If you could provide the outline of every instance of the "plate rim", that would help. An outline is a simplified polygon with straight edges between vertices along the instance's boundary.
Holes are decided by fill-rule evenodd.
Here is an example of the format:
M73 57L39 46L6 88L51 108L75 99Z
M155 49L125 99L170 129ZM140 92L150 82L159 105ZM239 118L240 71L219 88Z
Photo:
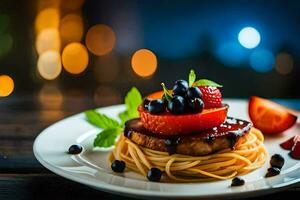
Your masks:
M272 187L269 185L265 188L257 189L249 191L244 191L242 190L233 192L226 193L224 192L216 194L209 194L201 195L201 193L191 193L187 194L167 192L163 191L152 191L148 190L125 187L114 185L101 181L101 185L94 180L88 177L88 178L81 179L71 173L57 167L43 159L43 158L38 151L37 146L43 136L49 134L47 130L51 127L58 123L69 120L76 117L82 115L84 111L79 113L71 115L67 117L55 122L44 129L38 134L34 141L33 146L33 152L36 159L40 162L42 166L46 168L52 172L62 177L93 188L110 193L123 195L125 196L149 198L149 197L172 198L206 198L235 197L241 195L254 196L258 196L262 194L267 194L279 192L288 188L292 187L300 182L300 177L296 179L290 181L284 182L284 185L280 187ZM124 107L124 104L118 104L104 107L96 108L96 110L107 109L119 107ZM157 184L165 184L163 183L154 183Z

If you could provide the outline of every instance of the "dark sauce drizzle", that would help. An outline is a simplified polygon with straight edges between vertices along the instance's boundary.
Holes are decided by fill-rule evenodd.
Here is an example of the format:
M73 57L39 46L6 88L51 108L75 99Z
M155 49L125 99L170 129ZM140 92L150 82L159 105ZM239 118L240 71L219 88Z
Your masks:
M145 129L140 119L138 118L130 120L125 123L124 136L130 138L133 132L138 132L147 135L163 139L167 150L170 155L176 153L177 145L184 141L184 137L194 137L195 139L200 138L204 139L208 143L212 144L217 137L226 135L226 137L230 144L230 147L233 149L239 137L245 133L249 131L252 126L251 123L243 120L235 119L229 116L224 123L217 127L204 131L200 133L190 134L192 135L182 136L164 137L151 132Z

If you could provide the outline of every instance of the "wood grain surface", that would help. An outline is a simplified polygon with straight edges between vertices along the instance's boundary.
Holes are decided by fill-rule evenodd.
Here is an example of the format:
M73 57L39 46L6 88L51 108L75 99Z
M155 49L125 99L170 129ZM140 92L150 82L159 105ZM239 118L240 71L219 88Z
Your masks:
M61 95L57 98L57 94L47 95L42 98L38 95L35 94L31 95L14 95L10 97L0 98L0 200L5 199L9 200L18 199L113 199L130 199L130 198L102 192L74 182L65 179L54 174L43 167L35 158L32 151L33 142L36 136L45 128L55 122L67 116L92 108L107 105L108 101L104 101L103 104L99 100L95 103L92 97L88 97L81 95L65 96ZM300 186L299 184L287 190L274 194L252 199L282 199L291 195L295 197L300 195Z

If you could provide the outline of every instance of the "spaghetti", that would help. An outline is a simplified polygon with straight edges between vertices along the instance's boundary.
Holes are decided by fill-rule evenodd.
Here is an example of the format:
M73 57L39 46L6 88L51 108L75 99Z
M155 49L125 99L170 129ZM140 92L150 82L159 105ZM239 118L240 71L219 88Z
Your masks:
M234 149L225 149L216 153L204 156L193 156L177 154L170 155L166 152L156 151L139 146L122 135L110 156L110 160L118 159L126 162L126 167L143 175L146 176L147 171L152 167L156 167L165 172L165 182L194 182L229 179L239 175L242 175L250 172L262 166L268 156L268 152L263 144L264 138L261 132L258 129L252 128L249 133L240 138Z

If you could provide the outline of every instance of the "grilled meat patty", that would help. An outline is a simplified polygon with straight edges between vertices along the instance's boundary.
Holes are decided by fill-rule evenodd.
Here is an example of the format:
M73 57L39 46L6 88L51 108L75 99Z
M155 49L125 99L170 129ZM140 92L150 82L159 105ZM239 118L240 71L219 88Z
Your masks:
M188 135L168 137L164 136L157 136L158 134L151 133L151 132L144 128L143 124L139 118L130 120L126 122L124 132L124 136L128 138L133 142L141 146L154 150L166 152L169 152L169 154L181 154L195 156L201 156L213 153L220 150L228 148L233 148L239 139L239 138L248 133L252 126L250 122L243 120L228 117L224 123L217 127L197 133L195 133Z

